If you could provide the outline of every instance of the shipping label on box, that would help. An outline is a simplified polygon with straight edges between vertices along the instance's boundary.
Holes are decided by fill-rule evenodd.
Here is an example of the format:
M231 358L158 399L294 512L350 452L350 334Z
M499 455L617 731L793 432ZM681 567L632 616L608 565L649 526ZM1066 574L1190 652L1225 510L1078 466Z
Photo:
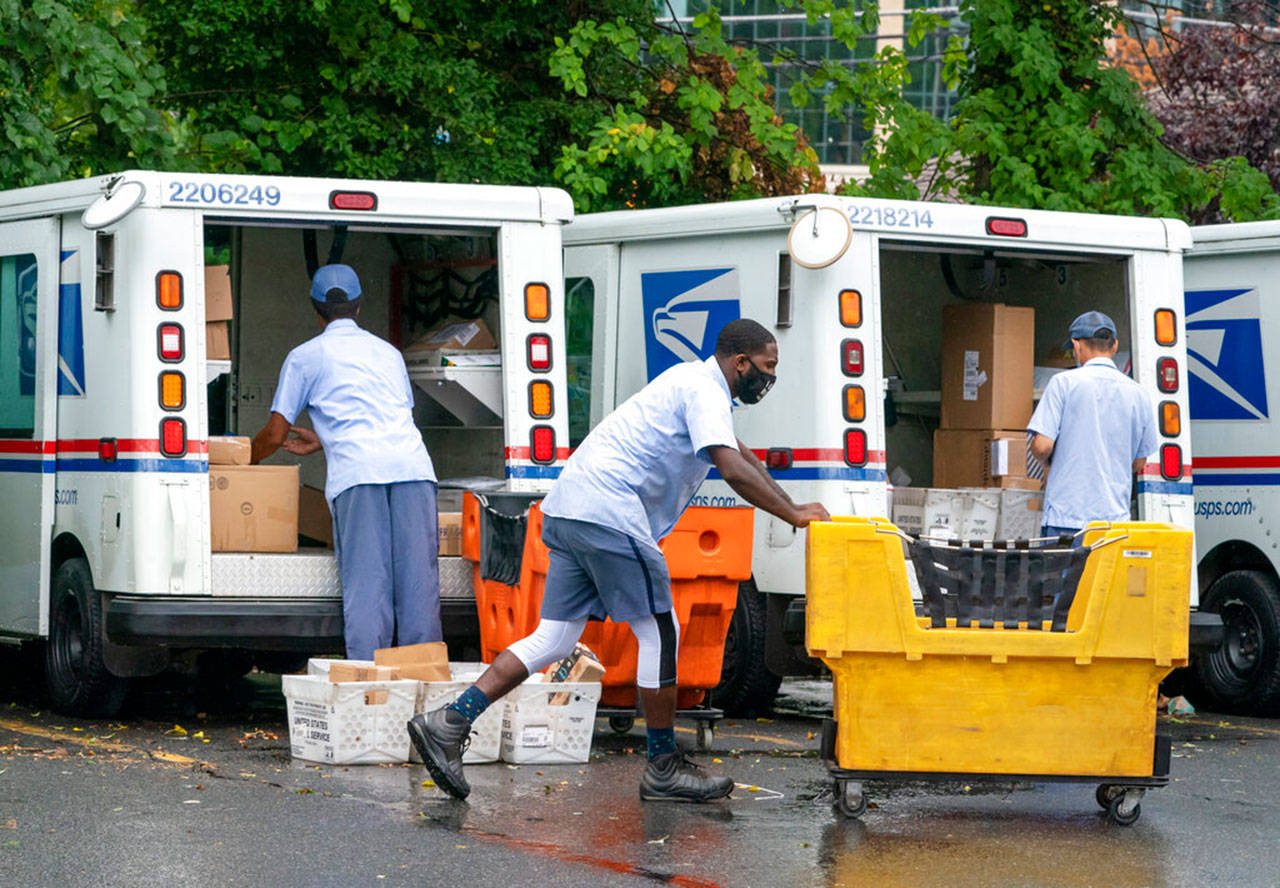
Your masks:
M1035 309L998 304L946 305L943 311L943 337L941 357L941 406L940 427L947 429L1023 429L1031 416L1033 400Z

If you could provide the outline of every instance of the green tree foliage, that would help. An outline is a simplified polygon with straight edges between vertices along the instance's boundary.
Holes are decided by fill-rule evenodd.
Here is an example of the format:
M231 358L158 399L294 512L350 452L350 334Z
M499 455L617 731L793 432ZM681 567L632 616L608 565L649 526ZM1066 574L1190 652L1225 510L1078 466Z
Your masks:
M811 191L822 188L816 154L795 125L784 123L775 108L765 69L755 52L726 44L715 9L697 17L689 34L660 29L650 21L582 22L573 27L568 39L557 38L550 70L561 78L567 90L598 106L600 116L585 136L562 148L555 174L570 189L580 210L667 205Z
M832 72L835 98L864 107L867 125L879 133L865 152L872 173L869 181L848 190L877 196L943 198L1046 209L1194 217L1213 204L1223 217L1240 221L1278 214L1280 206L1265 176L1238 157L1197 165L1166 146L1159 122L1149 113L1131 76L1106 63L1106 40L1121 19L1118 6L1098 0L1052 0L1030 4L1019 0L961 0L960 11L970 30L967 44L953 36L946 51L946 72L960 96L952 120L943 125L906 103L891 88L893 78L869 78L862 72ZM882 50L880 64L905 76L906 68L899 50ZM913 43L942 22L923 18L910 37Z
M97 0L0 0L0 161L0 187L22 187L137 164L171 164L177 129L172 118L160 111L155 100L165 89L164 73L147 47L148 30L133 3L124 0L108 3Z

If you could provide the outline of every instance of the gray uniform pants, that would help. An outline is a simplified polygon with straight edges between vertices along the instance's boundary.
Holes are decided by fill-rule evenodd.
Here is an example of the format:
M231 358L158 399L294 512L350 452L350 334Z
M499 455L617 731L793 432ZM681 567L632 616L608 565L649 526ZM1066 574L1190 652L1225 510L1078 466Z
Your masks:
M374 650L397 644L405 645L442 640L438 572L437 485L429 480L381 485L373 484L357 485L342 492L333 502L335 548L343 593L344 628L347 658L372 660Z

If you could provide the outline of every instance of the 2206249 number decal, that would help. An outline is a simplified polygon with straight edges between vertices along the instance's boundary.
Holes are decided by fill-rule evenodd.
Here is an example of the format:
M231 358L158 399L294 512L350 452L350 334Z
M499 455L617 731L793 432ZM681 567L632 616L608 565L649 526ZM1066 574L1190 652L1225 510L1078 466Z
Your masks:
M168 183L169 191L168 202L234 206L275 206L279 204L282 196L279 187L271 185L251 187L245 183L231 184L200 183L189 181L174 181Z

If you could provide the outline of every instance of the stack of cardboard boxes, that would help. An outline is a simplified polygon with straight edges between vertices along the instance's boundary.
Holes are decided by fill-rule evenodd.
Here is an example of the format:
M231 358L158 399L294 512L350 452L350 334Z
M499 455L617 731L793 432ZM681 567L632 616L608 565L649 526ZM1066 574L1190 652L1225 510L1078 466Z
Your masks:
M224 265L205 266L206 359L211 360L230 360L229 328L233 313L232 293L228 266Z
M997 304L967 304L944 307L943 329L940 427L934 432L933 490L898 489L894 494L894 521L910 533L1000 540L1038 536L1042 482L1028 476L1027 426L1033 409L1035 309Z

